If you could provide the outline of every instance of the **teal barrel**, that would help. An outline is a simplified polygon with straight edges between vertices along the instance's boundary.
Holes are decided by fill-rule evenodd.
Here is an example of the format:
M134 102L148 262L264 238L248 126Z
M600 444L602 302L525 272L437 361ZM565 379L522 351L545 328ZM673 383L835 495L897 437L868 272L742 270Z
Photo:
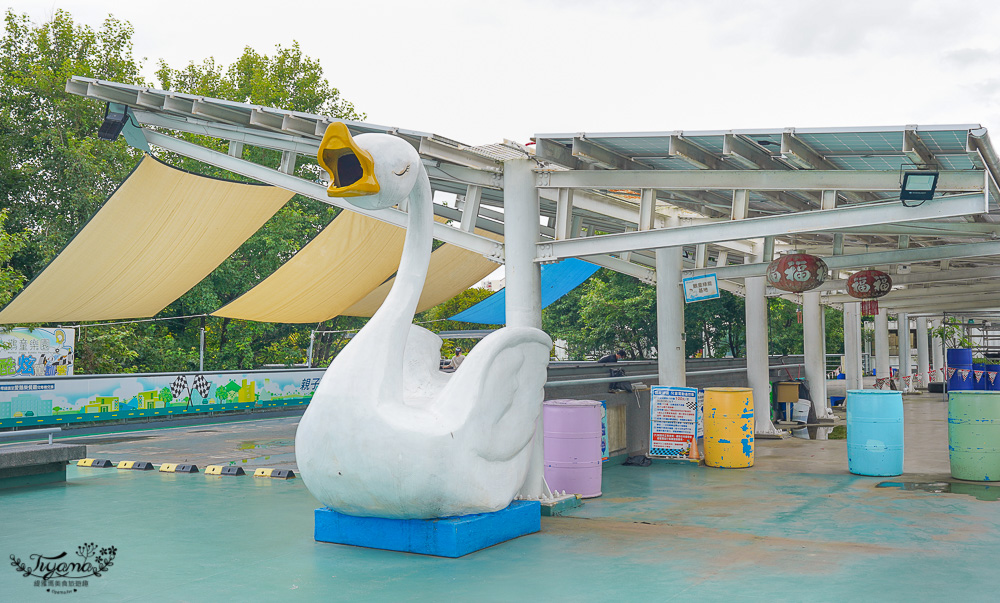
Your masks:
M846 398L848 467L851 473L870 476L893 476L903 474L904 439L903 406L901 392L884 390L848 390Z
M1000 392L978 391L949 392L948 415L948 428L951 475L957 479L976 481L1000 481Z

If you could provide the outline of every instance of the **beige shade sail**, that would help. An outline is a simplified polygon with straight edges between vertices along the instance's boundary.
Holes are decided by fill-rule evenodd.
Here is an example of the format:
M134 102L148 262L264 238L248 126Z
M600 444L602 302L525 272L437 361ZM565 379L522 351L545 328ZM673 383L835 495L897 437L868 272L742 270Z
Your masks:
M193 174L168 166L147 155L74 239L0 314L0 324L118 319L153 316L193 287L229 256L290 199L293 193L279 188L221 180Z
M297 323L316 323L338 316L392 276L398 267L405 236L404 229L349 211L343 211L319 234L287 262L254 288L213 314L217 316L266 322Z
M421 312L449 300L480 281L498 268L498 264L485 258L481 255L446 243L432 253L426 281L418 303L417 312ZM388 295L394 279L382 284L355 304L341 312L342 315L369 317L375 313ZM477 229L475 233L502 241L502 236Z

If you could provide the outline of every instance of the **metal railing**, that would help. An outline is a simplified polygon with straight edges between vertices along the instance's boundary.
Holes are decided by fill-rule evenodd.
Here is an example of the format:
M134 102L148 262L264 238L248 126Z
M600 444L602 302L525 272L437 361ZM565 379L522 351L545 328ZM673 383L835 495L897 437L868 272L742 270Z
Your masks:
M4 432L0 432L0 439L7 438L19 438L30 439L36 435L48 434L48 444L53 444L53 433L59 433L63 431L61 427L59 428L45 428L21 430L10 431Z
M659 379L658 373L629 375L614 377L607 377L563 380L549 381L545 383L545 387L558 387L593 384L617 382L634 382L634 380L651 379ZM738 368L718 369L694 371L686 371L685 375L690 376L746 372L746 367L736 367ZM781 364L779 365L770 365L769 370L802 367L806 364ZM615 365L607 364L601 364L598 369L604 370Z

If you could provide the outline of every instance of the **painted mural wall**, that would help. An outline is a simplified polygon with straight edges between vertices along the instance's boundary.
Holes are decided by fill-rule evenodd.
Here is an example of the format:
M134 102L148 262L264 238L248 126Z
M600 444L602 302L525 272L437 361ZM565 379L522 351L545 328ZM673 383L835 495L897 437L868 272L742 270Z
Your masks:
M75 330L70 328L24 328L18 327L0 333L0 379L16 378L72 375L75 346Z
M132 418L279 407L306 404L311 398L325 369L285 369L275 370L196 373L97 375L38 378L0 378L0 428L67 423L122 420Z

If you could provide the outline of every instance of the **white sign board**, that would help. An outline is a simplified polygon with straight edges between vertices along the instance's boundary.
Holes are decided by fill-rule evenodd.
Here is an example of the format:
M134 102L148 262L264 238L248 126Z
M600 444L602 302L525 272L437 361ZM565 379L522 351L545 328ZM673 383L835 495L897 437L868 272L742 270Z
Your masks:
M718 298L720 295L717 278L717 274L708 274L699 276L682 279L685 298L685 302L688 303Z
M687 458L693 438L703 436L702 416L703 406L703 396L697 388L653 386L651 392L650 421L650 443L649 456L663 458Z

